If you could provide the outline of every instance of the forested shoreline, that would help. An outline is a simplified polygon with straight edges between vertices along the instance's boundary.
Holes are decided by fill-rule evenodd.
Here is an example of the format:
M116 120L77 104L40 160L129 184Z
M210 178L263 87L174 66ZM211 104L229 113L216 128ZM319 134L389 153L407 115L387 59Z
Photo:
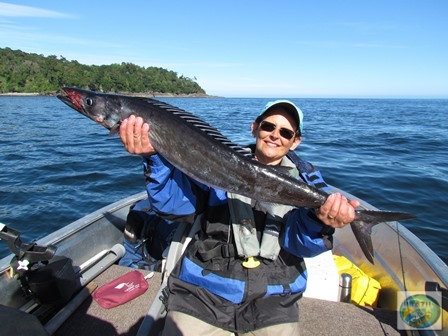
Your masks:
M46 56L5 48L0 48L0 94L23 95L37 94L42 95L51 95L57 93L62 86L73 86L91 90L116 93L139 94L158 96L207 96L205 92L194 79L179 75L175 72L158 67L143 67L130 63L103 65L85 65L75 61L69 61L62 56Z

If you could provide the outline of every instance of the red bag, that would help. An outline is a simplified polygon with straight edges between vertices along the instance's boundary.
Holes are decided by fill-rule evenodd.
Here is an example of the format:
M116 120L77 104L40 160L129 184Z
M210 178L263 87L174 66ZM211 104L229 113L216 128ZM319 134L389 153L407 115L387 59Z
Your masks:
M125 303L143 294L148 289L148 284L142 273L137 270L134 270L102 286L93 293L93 297L100 306L104 308L112 308Z

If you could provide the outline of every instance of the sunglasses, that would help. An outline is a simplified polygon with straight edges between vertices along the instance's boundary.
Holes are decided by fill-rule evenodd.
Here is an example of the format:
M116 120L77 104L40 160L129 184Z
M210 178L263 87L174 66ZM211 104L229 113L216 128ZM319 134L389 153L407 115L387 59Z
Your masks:
M288 140L291 140L296 134L296 132L286 128L280 128L279 131L280 136ZM274 124L266 121L262 121L259 126L260 129L266 132L273 132L277 127L278 126Z

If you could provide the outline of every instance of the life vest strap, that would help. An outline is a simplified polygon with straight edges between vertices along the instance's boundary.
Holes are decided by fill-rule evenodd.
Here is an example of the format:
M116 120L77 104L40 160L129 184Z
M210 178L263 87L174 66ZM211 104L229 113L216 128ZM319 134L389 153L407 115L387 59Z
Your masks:
M205 262L218 257L221 258L228 258L237 256L237 252L235 244L223 244L215 247L206 251L199 251L197 252L201 259Z

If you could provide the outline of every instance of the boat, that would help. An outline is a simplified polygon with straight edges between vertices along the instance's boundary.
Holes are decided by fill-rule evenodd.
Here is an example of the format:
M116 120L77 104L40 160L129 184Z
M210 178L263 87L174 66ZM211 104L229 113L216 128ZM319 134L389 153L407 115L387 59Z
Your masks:
M143 294L126 303L110 309L101 308L91 295L96 289L136 269L116 265L124 252L122 241L127 215L131 206L147 197L146 192L141 192L104 207L32 243L23 243L18 232L6 226L0 227L0 236L14 253L0 260L0 321L3 334L40 335L157 335L161 332L166 312L164 303L166 296L165 288L170 273L197 229L197 225L181 224L177 229L172 242L165 254L159 271L139 270L147 279L149 286ZM372 236L375 258L373 265L366 259L348 227L336 230L333 250L326 257L306 259L309 272L309 287L299 303L301 335L448 335L448 292L448 267L428 246L397 221L374 226ZM27 258L39 264L48 257L52 260L70 261L70 271L77 277L77 286L69 298L52 303L45 295L24 295L23 284L17 279L11 266L22 260L21 268L28 268L22 261ZM400 306L400 292L412 293L417 292L436 295L440 327L418 327L410 330L410 324L400 328L403 316ZM350 261L358 271L379 285L374 300L374 304L362 305L350 300L353 288L353 279L345 273L341 274L337 269L334 256L338 256ZM332 187L334 191L339 191L351 199L359 199L362 208L376 210L374 206L357 198L353 195ZM423 315L416 317L419 322L423 318L428 319L431 312L426 311ZM57 285L52 284L51 294L56 290ZM52 264L44 261L42 267ZM333 268L337 271L335 278Z

